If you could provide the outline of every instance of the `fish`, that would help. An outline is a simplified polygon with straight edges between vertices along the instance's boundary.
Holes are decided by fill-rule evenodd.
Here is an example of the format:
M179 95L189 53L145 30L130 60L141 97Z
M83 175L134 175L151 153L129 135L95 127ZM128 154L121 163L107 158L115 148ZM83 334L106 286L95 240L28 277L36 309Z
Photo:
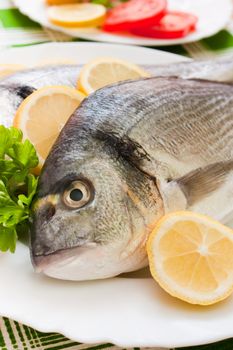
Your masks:
M98 90L85 99L64 126L45 163L40 177L37 197L34 204L31 222L31 258L35 271L54 278L77 281L103 279L140 269L148 265L146 250L146 243L149 235L160 218L167 213L179 210L189 210L208 215L223 222L232 217L233 205L233 84L197 79L185 79L178 77L152 77L118 83Z
M47 85L65 85L73 87L76 87L79 74L82 66L77 64L75 65L70 65L62 65L48 66L30 69L26 69L18 72L0 81L0 124L4 125L8 127L12 125L15 113L22 101L34 91ZM214 60L198 61L191 61L162 65L147 65L141 66L154 76L176 76L186 78L206 78L210 80L226 81L233 82L233 55L227 55Z
M60 65L40 67L29 69L25 69L0 80L0 124L9 127L13 124L13 118L19 106L26 97L36 90L45 86L52 85L63 85L75 87L77 83L77 79L82 65L70 65Z

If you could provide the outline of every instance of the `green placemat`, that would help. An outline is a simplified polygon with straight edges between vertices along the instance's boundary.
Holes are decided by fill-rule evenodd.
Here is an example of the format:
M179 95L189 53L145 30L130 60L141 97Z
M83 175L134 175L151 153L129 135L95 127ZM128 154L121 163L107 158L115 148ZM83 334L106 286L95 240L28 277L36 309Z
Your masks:
M4 317L0 319L0 350L11 350L15 349L20 350L55 350L66 349L79 350L83 349L96 350L100 349L123 350L111 344L104 344L90 345L78 343L66 338L62 335L54 333L43 333ZM20 13L12 4L10 0L0 0L0 47L29 45L52 41L65 41L74 40L65 35L42 27L25 16ZM209 38L197 42L184 45L180 45L157 48L166 51L186 55L198 59L212 57L229 51L233 51L233 21L228 28ZM195 347L183 348L181 349L196 350L233 350L233 339L228 339L217 343ZM125 349L128 350L143 350L138 348ZM32 0L28 0L29 5Z

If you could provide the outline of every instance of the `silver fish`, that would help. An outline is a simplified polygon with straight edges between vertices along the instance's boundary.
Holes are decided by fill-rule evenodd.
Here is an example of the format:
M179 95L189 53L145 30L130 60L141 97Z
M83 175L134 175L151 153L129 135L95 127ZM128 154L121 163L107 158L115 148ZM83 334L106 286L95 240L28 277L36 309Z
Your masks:
M1 81L0 82L0 124L7 126L12 125L13 118L17 109L24 98L25 98L35 90L47 85L66 85L75 87L77 82L77 78L79 74L81 67L80 65L59 65L57 66L51 66L21 71ZM233 82L233 55L225 56L215 60L182 62L168 65L157 66L156 64L153 66L144 66L144 68L154 76L176 76L186 78L203 78L211 80L225 81L229 81Z
M71 117L65 126L46 160L40 179L38 197L35 203L31 237L31 257L36 270L52 277L70 280L86 280L104 278L139 269L148 264L145 247L146 240L158 219L166 213L176 210L191 210L210 215L224 222L233 212L233 85L229 84L199 80L185 80L181 78L163 77L124 82L100 89L86 99Z
M59 65L57 66L51 66L20 71L0 81L0 123L8 127L12 125L14 115L21 102L29 95L34 91L39 88L43 87L47 85L65 85L75 87L77 82L77 78L79 74L81 66L77 65Z

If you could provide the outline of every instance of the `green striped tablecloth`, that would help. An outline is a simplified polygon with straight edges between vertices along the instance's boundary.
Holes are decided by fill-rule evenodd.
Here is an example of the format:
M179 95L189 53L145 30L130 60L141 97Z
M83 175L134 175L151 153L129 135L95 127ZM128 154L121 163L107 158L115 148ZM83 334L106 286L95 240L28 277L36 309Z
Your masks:
M68 339L59 334L48 333L42 333L31 328L0 316L0 350L28 350L32 349L37 350L49 350L70 349L74 350L83 349L105 349L119 350L121 349L111 344L99 344L93 345L81 344ZM10 0L0 0L0 47L29 45L52 41L68 41L72 39L65 35L53 31L40 26L21 14L12 4ZM183 46L173 46L160 48L167 51L187 55L199 59L211 57L232 50L233 52L233 20L227 28L212 37L193 43L187 44ZM233 350L233 339L231 340L225 340L219 343L196 347L189 347L188 350ZM28 0L28 7L32 0ZM136 350L140 348L131 348Z

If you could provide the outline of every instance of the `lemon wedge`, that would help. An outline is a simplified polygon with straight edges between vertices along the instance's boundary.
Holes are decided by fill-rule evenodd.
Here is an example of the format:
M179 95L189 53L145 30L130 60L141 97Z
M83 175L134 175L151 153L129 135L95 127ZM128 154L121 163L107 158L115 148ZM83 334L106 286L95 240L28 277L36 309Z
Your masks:
M105 86L111 84L121 81L132 79L138 79L142 77L149 77L150 75L145 71L138 66L129 62L122 60L114 58L108 57L101 57L92 61L84 66L81 70L79 79L77 84L78 88L86 94L90 94L96 90Z
M173 296L193 304L208 305L213 304L222 300L229 296L233 290L233 230L206 216L190 212L176 212L167 215L159 221L149 238L147 243L147 247L150 269L153 277L160 285L164 289Z
M49 86L40 89L34 92L25 99L17 110L14 120L13 125L22 130L25 138L29 139L36 149L39 157L39 166L38 170L41 168L51 148L64 125L69 118L85 97L85 95L73 88L66 86Z
M50 22L57 25L65 27L74 27L78 28L89 27L97 27L102 25L104 21L106 13L106 8L102 5L84 3L86 4L71 4L55 6L50 6L47 10L47 15Z

